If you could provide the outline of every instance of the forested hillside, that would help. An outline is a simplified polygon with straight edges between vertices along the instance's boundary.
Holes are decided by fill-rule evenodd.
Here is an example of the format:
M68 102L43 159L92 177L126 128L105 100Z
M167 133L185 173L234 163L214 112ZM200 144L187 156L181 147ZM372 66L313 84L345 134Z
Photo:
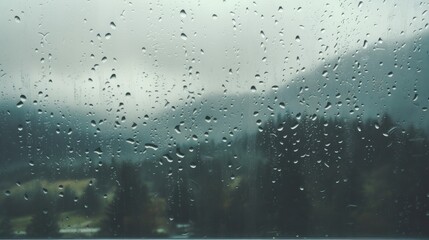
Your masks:
M19 171L3 176L18 182L2 183L5 195L1 197L2 217L1 231L7 236L18 233L30 236L101 236L108 237L173 236L183 234L187 236L205 237L339 236L429 236L429 161L429 141L425 132L412 127L394 124L388 115L363 121L358 119L324 118L314 115L299 114L295 115L288 114L274 117L260 125L256 135L237 135L234 140L217 143L207 140L196 144L182 145L164 155L150 160L128 159L115 159L103 162L92 161L71 167L63 166L45 165L44 169L30 168L31 172ZM87 224L82 227L68 223L85 219ZM56 189L53 182L66 182ZM85 228L94 229L89 233L83 233ZM75 229L75 233L66 232L68 228Z

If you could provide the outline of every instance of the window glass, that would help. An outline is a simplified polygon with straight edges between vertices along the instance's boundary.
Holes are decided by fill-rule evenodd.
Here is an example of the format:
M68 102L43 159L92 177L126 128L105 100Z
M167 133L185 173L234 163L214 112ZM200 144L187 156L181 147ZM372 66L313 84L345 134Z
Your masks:
M429 3L424 0L361 0L279 1L245 0L171 1L37 0L0 1L0 238L39 238L212 237L429 237Z

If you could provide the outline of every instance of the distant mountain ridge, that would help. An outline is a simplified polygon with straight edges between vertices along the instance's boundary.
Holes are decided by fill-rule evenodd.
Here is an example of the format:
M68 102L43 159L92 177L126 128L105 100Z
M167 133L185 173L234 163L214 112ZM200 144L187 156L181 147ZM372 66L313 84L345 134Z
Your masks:
M390 114L396 122L404 126L412 124L419 128L429 130L429 68L429 40L427 36L421 40L406 42L380 43L325 63L312 71L308 71L298 75L289 82L265 92L257 88L252 93L251 86L242 86L249 88L249 93L236 95L220 94L196 97L185 104L176 106L174 111L170 108L147 117L141 116L138 121L131 120L109 119L96 113L92 115L74 110L59 110L51 116L47 109L38 112L37 107L27 101L21 108L16 108L16 103L6 99L0 107L0 132L2 136L0 140L0 164L16 165L29 164L45 164L51 162L58 164L73 164L78 158L87 161L106 161L113 157L137 159L149 159L160 156L168 149L173 149L184 143L195 144L201 141L218 141L231 142L237 134L256 132L259 126L271 116L286 114L297 115L297 122L301 113L321 115L328 117L376 118L386 112Z

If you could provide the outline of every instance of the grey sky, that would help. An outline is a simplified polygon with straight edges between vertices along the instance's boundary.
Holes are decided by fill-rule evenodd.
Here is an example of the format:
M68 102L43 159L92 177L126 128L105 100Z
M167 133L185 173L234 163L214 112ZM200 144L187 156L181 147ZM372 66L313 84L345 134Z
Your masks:
M24 94L30 98L37 98L38 91L50 95L45 104L59 103L59 107L66 105L73 107L91 103L99 110L117 106L119 102L126 101L137 109L148 111L165 105L166 101L174 103L193 94L210 94L224 91L223 84L228 90L228 94L248 92L253 84L261 89L269 89L273 85L281 85L298 74L322 64L328 59L334 58L363 48L366 39L368 48L381 48L379 38L385 41L404 41L426 30L428 3L419 1L337 1L331 0L311 1L133 1L25 1L0 1L0 28L3 32L0 37L0 77L2 98L19 100L19 95ZM115 79L109 79L113 74L117 75ZM132 95L125 98L127 92Z

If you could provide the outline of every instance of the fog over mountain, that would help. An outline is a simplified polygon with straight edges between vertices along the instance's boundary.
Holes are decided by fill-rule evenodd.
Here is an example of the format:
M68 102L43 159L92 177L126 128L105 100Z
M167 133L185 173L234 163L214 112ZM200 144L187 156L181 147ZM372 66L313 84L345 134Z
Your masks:
M260 81L245 93L230 93L228 88L224 87L224 93L205 96L185 89L189 95L178 104L165 102L162 110L156 113L142 113L135 117L128 117L129 111L125 110L127 102L120 103L105 114L81 111L75 108L62 107L59 103L57 108L41 107L37 101L23 96L21 100L22 104L6 99L2 105L1 131L6 138L1 138L2 163L22 162L26 164L43 163L52 161L72 164L80 161L86 157L98 161L104 161L114 157L137 159L148 159L161 156L167 149L174 150L183 144L192 145L207 141L223 141L227 144L232 143L237 136L256 132L259 125L272 116L291 114L296 117L299 125L299 116L305 113L309 115L346 118L379 118L385 113L390 114L401 128L410 125L429 130L428 108L429 102L429 84L427 80L429 59L427 36L404 43L381 41L349 54L327 61L310 71L306 70L297 74L287 83L267 87L268 74L257 77ZM39 99L49 98L40 94Z
M20 93L35 99L40 91L49 96L46 105L83 108L87 111L101 111L117 107L119 102L124 102L129 116L138 116L159 111L166 102L177 103L188 95L186 90L206 95L222 93L224 84L230 94L245 93L260 80L266 83L266 88L288 82L304 69L311 70L327 61L363 48L365 42L370 49L378 40L405 43L419 38L427 28L427 3L415 1L343 1L327 0L310 3L275 1L216 1L203 4L197 1L137 2L118 1L107 4L103 1L80 1L71 2L41 1L29 4L25 1L4 1L0 3L0 28L9 33L0 36L0 43L3 49L0 59L0 73L2 84L2 97L18 100ZM264 79L255 79L255 75L266 76Z
M400 126L412 125L429 130L428 111L429 97L427 16L428 4L423 2L377 1L318 1L309 5L293 2L222 1L206 3L177 1L166 3L134 2L116 2L108 5L101 1L75 1L65 4L57 2L41 2L37 5L20 1L0 2L0 27L9 33L0 36L0 44L4 47L0 56L1 109L0 124L2 162L13 163L75 162L83 158L104 161L114 156L135 159L148 159L184 144L196 144L206 141L232 143L238 135L256 132L261 124L271 116L290 114L297 116L297 124L301 114L347 118L377 118L387 111Z

